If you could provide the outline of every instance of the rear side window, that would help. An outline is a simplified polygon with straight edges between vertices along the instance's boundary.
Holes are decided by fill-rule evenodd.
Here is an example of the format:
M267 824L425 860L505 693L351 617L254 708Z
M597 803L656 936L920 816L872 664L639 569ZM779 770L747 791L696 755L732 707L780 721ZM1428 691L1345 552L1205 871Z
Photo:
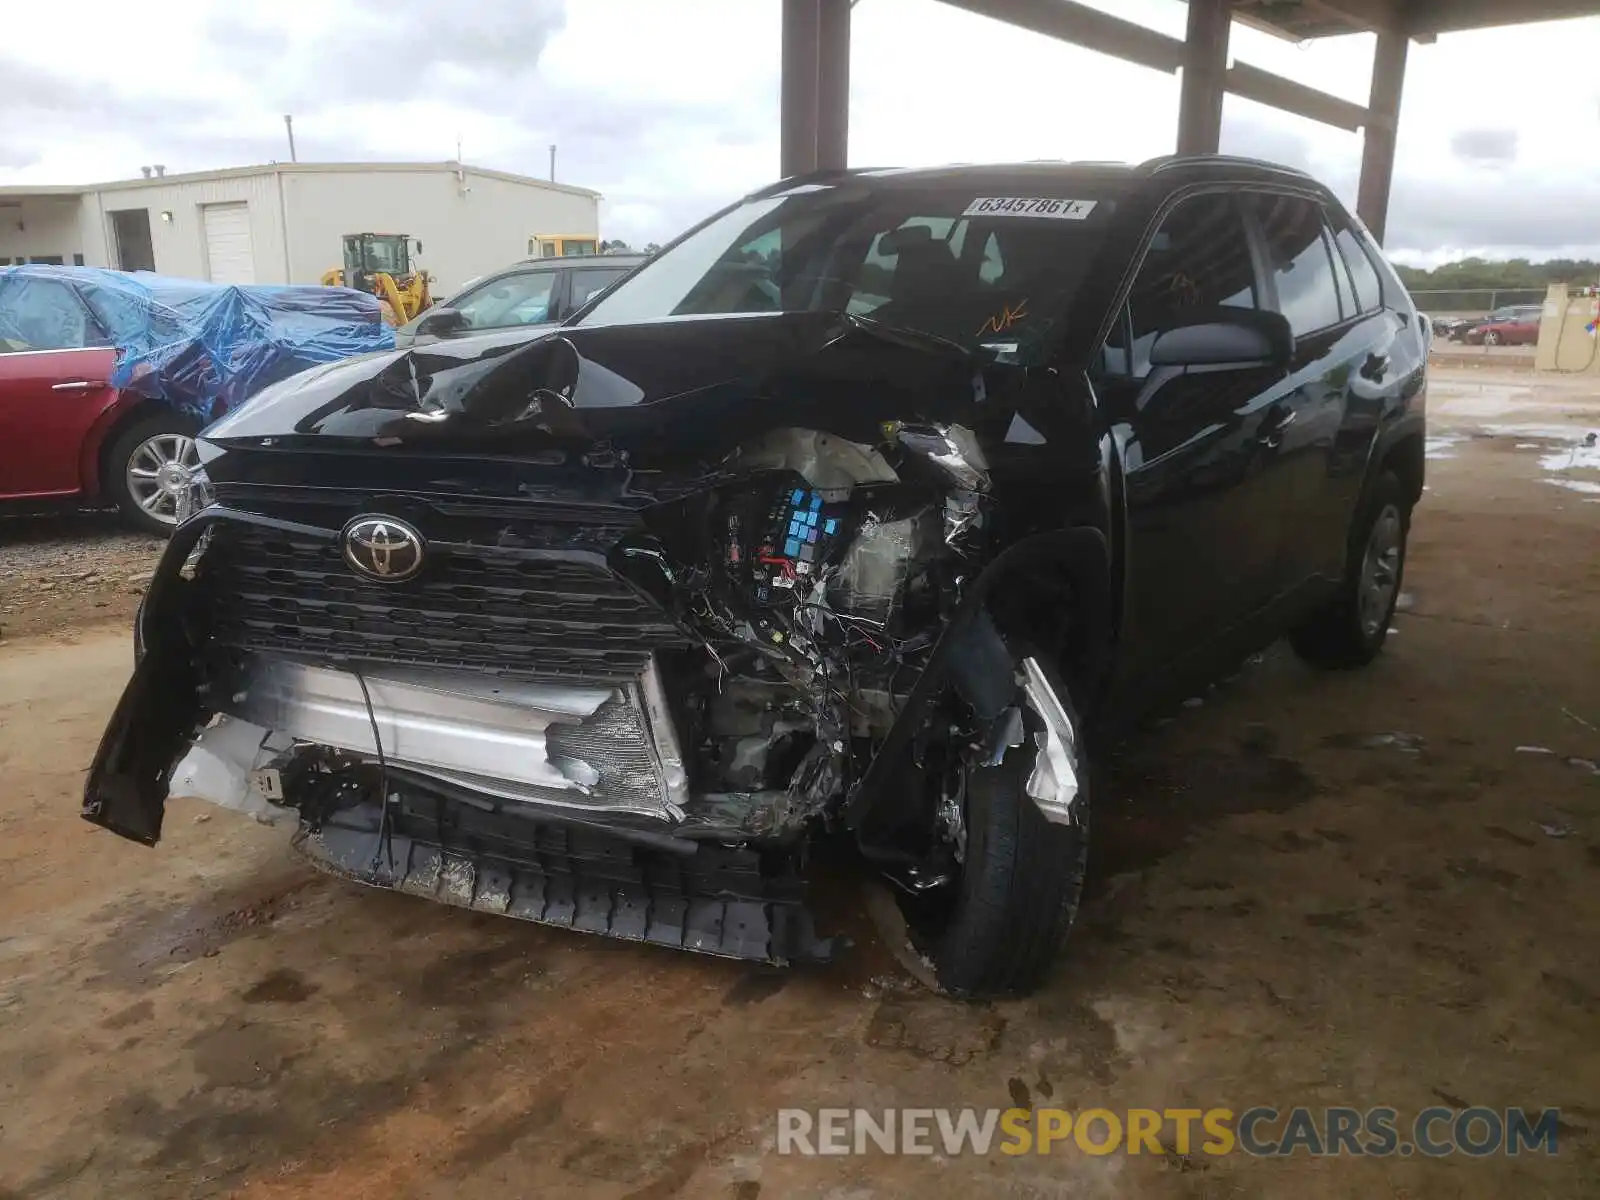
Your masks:
M1123 317L1106 344L1102 365L1104 373L1142 378L1149 373L1149 351L1159 333L1177 323L1186 310L1223 307L1254 309L1258 304L1255 275L1241 211L1232 195L1205 194L1182 201L1166 217L1150 244L1137 273Z
M1296 337L1306 336L1339 324L1342 319L1338 281L1325 232L1321 205L1295 196L1255 195L1248 198L1256 214L1276 286L1279 311L1287 318Z
M596 268L589 268L573 271L571 282L571 308L576 309L624 275L629 267L600 269Z
M1381 308L1384 300L1380 273L1371 258L1371 253L1363 240L1350 225L1335 218L1333 226L1336 247L1351 277L1358 311L1365 314Z

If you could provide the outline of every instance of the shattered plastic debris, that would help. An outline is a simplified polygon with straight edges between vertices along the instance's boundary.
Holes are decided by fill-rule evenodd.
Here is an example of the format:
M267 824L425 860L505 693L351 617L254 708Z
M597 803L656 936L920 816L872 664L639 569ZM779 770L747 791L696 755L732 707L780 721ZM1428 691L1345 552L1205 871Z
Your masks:
M1552 750L1546 747L1533 745L1520 745L1515 748L1516 753L1543 755L1550 755L1554 753Z
M1404 753L1414 754L1419 753L1426 743L1421 736L1409 733L1383 733L1368 737L1360 743L1363 748L1375 749L1392 748Z
M1571 826L1560 822L1539 822L1539 827L1544 834L1553 839L1564 839L1572 835L1575 831Z
M1409 592L1402 592L1397 599L1396 604L1396 611L1403 612L1410 612L1415 608L1416 602L1416 598L1415 593Z
M1428 437L1425 444L1425 458L1433 460L1438 460L1454 458L1454 448L1466 438L1461 435L1437 435Z
M1197 708L1203 706L1205 702L1203 698L1197 697L1192 697L1183 701L1183 707L1188 708Z
M1567 765L1581 770L1585 770L1592 775L1600 775L1600 764L1593 760L1574 757L1566 759Z

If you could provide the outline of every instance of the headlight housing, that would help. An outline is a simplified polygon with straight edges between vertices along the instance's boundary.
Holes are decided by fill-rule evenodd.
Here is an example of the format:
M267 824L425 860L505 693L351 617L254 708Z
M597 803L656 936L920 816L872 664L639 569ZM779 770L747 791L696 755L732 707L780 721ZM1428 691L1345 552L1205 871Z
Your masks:
M178 523L182 523L216 502L214 489L208 475L203 467L196 467L190 474L187 487L180 491L176 499L176 515Z

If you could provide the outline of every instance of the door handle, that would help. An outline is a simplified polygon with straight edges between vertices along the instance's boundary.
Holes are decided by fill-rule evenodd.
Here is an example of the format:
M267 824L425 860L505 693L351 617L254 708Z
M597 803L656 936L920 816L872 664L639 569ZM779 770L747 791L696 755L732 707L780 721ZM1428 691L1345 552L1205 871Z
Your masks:
M1260 444L1270 449L1276 449L1282 444L1286 431L1296 421L1298 414L1294 409L1277 409L1274 414L1269 415L1267 427L1262 431L1258 438Z
M51 391L83 391L94 390L106 387L107 383L81 380L63 382L52 385Z

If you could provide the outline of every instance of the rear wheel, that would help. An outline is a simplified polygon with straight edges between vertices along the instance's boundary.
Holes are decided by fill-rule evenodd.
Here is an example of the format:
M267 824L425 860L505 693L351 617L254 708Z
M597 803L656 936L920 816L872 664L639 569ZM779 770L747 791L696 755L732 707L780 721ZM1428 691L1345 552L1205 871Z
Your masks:
M1501 335L1495 331L1487 331L1482 339L1485 346L1496 346L1501 344Z
M180 496L187 492L199 463L194 437L196 424L177 412L163 411L140 418L121 433L106 453L104 489L128 522L148 532L167 535L177 523Z
M1071 733L1061 740L1077 791L1070 804L1070 824L1047 820L1028 788L1041 754L1049 774L1050 758L1039 742L1044 726L1032 707L1023 708L1026 727L1022 746L1010 747L998 765L971 765L965 771L959 876L942 895L920 903L908 915L917 949L931 962L941 988L953 995L974 998L1022 993L1038 984L1076 916L1085 874L1089 834L1088 774L1077 716L1065 688L1048 669L1043 673Z
M1298 655L1310 664L1327 669L1344 669L1365 666L1377 656L1385 642L1401 588L1412 509L1398 478L1391 472L1382 473L1353 533L1351 559L1341 590L1328 605L1290 633L1290 643Z

